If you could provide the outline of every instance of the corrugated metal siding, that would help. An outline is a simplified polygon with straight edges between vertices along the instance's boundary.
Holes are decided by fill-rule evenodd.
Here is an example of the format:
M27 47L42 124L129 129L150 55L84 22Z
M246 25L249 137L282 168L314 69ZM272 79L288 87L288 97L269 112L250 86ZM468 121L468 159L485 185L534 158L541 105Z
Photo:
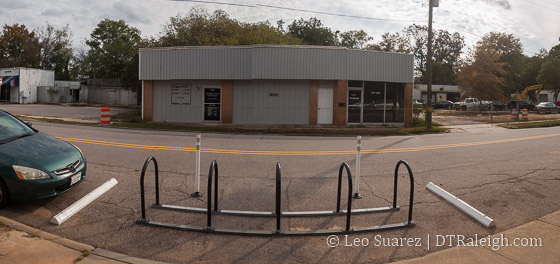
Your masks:
M381 81L405 83L412 83L413 77L413 56L409 54L388 53L340 48L287 46L234 46L230 47L191 47L151 49L140 49L140 80L175 80L188 79L249 80L260 79L301 80L348 80Z
M281 81L261 80L256 80L252 81L233 81L233 123L254 123L277 124L309 124L310 81L291 81L285 80ZM276 94L279 96L271 96L271 94Z
M153 114L153 120L156 121L183 122L203 122L203 108L202 103L203 87L221 87L221 81L206 81L203 80L199 81L154 81ZM191 85L191 105L179 104L171 104L171 91L172 85Z

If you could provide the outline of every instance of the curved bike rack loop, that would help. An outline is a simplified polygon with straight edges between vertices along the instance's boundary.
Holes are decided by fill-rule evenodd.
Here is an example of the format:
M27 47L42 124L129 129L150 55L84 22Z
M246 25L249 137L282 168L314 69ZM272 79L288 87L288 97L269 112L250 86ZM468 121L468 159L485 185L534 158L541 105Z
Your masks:
M352 177L349 165L345 161L339 168L336 211L283 212L281 210L281 168L280 163L276 163L276 181L275 204L275 212L238 211L230 210L218 210L218 181L219 177L217 161L213 160L210 165L208 178L207 207L204 209L200 208L184 207L169 205L160 205L159 199L158 168L156 158L150 157L145 163L142 171L140 184L141 192L142 217L136 223L184 230L224 234L245 235L326 235L348 233L376 231L383 230L414 226L415 224L412 220L413 199L414 191L414 182L412 170L406 161L400 159L395 168L393 203L392 207L380 208L356 209L352 210ZM161 209L166 209L191 212L206 213L207 217L207 223L205 227L166 223L159 222L145 219L144 181L145 173L147 167L152 160L154 162L156 183L156 203L153 207ZM407 222L375 226L351 228L351 215L357 211L363 213L382 212L400 210L396 205L397 199L397 193L398 175L399 167L404 164L408 171L410 180L410 202ZM281 216L315 216L346 214L346 224L345 229L332 229L301 231L281 230ZM225 229L216 228L212 226L212 214L215 213L246 216L272 216L276 217L276 228L274 231L270 230L247 230ZM340 202L342 194L342 178L344 170L346 170L348 181L347 210L341 210ZM212 184L214 184L214 207L212 210Z
M412 170L407 162L403 160L400 160L397 164L395 168L394 181L394 188L393 203L393 207L396 207L397 199L397 191L398 177L398 173L400 166L401 165L405 165L408 171L410 180L410 194L409 203L408 222L409 224L413 224L412 218L414 194L414 179Z
M155 181L156 201L156 205L160 205L159 200L159 179L158 175L159 171L157 161L154 157L149 157L145 162L142 169L140 181L141 195L141 208L142 216L141 220L145 220L146 219L145 206L145 194L144 181L146 170L151 161L153 161L155 170Z

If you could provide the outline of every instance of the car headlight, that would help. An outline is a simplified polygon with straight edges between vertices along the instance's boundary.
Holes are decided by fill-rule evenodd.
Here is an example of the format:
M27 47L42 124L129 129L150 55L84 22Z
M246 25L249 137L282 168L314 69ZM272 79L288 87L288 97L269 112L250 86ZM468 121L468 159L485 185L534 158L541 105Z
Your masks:
M13 168L17 175L21 180L32 180L47 179L52 178L48 174L40 170L22 166L13 165Z

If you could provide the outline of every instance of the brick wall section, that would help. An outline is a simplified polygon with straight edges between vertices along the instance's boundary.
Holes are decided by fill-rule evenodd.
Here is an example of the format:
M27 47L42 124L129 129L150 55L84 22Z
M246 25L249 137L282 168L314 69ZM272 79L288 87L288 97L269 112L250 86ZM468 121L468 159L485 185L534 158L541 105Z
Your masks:
M406 84L405 87L405 127L412 127L413 125L413 107L412 103L413 91L413 85L411 84Z
M335 80L335 85L333 93L333 124L336 126L346 126L347 122L346 117L347 100L348 88L348 80ZM345 106L339 106L342 102Z
M150 81L143 80L144 88L143 101L144 105L143 116L143 120L149 122L153 121L153 91L154 81L148 80Z
M309 124L312 125L317 125L317 121L318 93L318 83L320 83L316 80L312 80L310 83L310 98L309 119Z
M221 119L223 124L232 124L233 112L233 81L231 80L223 80L221 83L222 102L221 105Z

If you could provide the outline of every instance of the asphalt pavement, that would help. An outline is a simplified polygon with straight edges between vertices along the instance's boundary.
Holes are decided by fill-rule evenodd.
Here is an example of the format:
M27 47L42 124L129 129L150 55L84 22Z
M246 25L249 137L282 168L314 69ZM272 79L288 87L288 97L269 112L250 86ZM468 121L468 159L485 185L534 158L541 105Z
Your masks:
M164 203L203 207L206 200L188 197L194 189L194 139L194 134L185 132L156 132L38 123L34 125L44 132L64 138L79 146L88 158L88 179L70 192L53 199L21 203L0 211L0 215L53 234L84 243L96 248L142 258L175 263L200 262L306 262L367 262L382 263L433 255L464 248L470 252L481 247L460 247L444 244L437 246L437 235L454 235L468 238L494 236L530 222L543 224L542 217L560 210L557 172L560 168L557 162L559 128L511 131L487 125L459 126L453 128L457 133L434 135L392 137L369 137L363 139L361 191L365 198L354 201L355 208L386 206L391 203L394 164L400 159L406 159L412 166L415 177L414 227L385 232L356 234L338 237L342 242L360 240L358 245L330 247L326 236L304 237L244 237L196 233L141 226L134 223L139 217L139 170L147 156L156 156L160 164L162 199ZM348 161L352 169L355 165L355 138L299 137L211 134L204 134L203 139L203 176L211 159L217 159L220 165L220 208L243 210L271 210L274 206L274 164L281 161L283 180L283 211L318 210L331 210L335 202L337 169L342 161ZM436 183L495 219L498 227L487 229L423 188L430 181ZM48 221L52 216L110 178L118 178L119 185L61 226L53 226ZM403 173L398 197L401 213L352 217L353 226L366 226L377 223L390 223L405 220L408 212L408 184ZM283 227L293 230L305 230L311 228L341 228L345 218L305 218L283 219ZM227 218L217 216L214 225L221 227L247 229L274 229L274 219ZM187 215L148 208L149 219L204 226L205 215ZM374 246L378 238L390 242L394 239L409 238L425 240L419 247L394 245ZM556 229L545 229L543 249L557 244L558 234ZM153 203L153 174L149 174L148 204ZM275 151L264 155L252 155L250 151ZM528 256L543 252L529 248ZM206 193L204 179L200 188ZM539 237L538 227L532 237ZM504 255L501 249L493 253ZM434 244L427 249L428 240Z

